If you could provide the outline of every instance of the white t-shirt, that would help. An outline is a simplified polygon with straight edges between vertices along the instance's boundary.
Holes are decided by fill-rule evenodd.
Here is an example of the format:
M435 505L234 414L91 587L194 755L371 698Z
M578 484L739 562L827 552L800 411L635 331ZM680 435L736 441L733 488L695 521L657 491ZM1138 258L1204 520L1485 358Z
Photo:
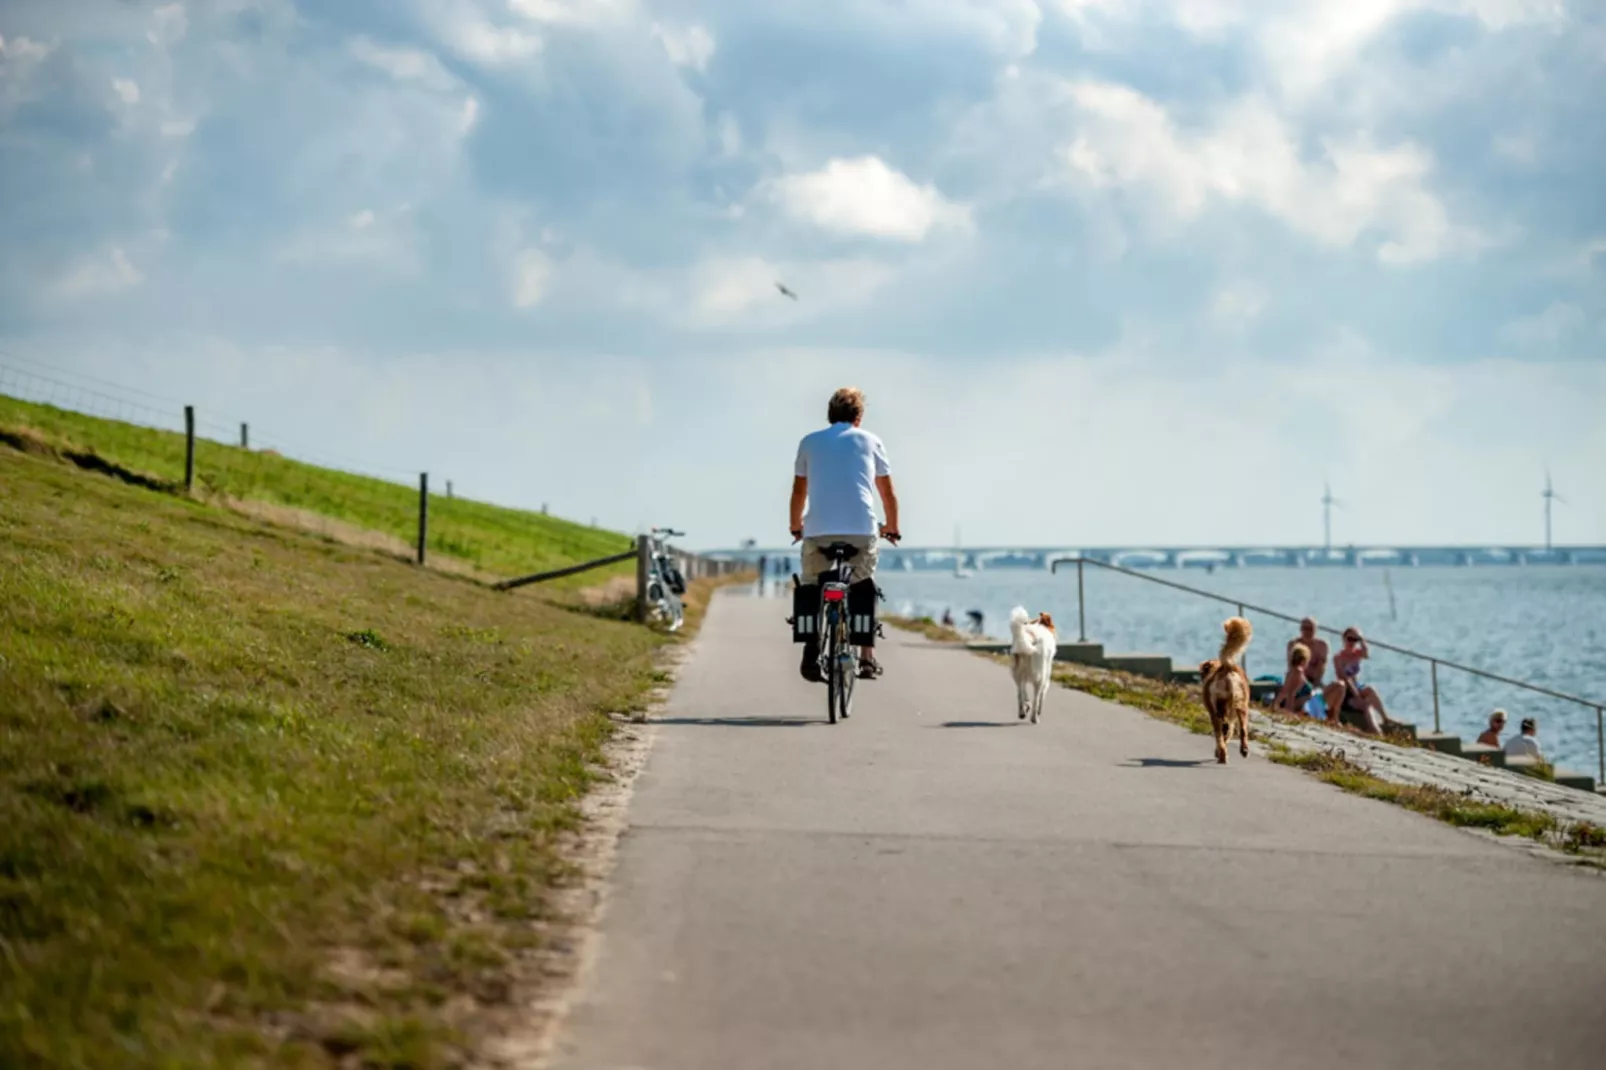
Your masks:
M804 537L852 535L875 535L877 522L875 478L890 474L885 448L877 435L848 423L837 423L806 436L800 441L795 464L795 475L807 478L808 506L804 522Z
M1517 756L1521 755L1537 757L1542 757L1536 737L1523 735L1519 733L1509 738L1504 745L1504 753L1509 756Z

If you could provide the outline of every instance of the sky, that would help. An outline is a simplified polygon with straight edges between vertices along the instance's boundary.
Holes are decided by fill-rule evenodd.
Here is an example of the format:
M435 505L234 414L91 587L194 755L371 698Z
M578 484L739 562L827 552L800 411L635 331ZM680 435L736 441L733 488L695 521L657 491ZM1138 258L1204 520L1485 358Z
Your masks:
M197 408L210 427L251 421L254 441L408 480L421 470L465 495L628 529L670 523L700 547L784 543L793 453L841 384L867 391L867 425L886 440L911 545L1083 545L1320 543L1324 481L1333 487L1335 543L1540 542L1545 471L1555 478L1557 542L1606 543L1606 5L1589 0L662 0L6 0L0 7L0 364Z

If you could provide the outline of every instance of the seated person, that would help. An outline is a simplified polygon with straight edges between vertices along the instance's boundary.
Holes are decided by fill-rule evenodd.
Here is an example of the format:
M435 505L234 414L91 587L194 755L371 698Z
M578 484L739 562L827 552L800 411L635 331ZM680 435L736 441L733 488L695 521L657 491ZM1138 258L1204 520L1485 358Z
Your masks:
M1288 640L1287 649L1290 658L1295 645L1304 645L1309 653L1309 660L1303 671L1307 680L1314 688L1322 688L1329 657L1329 644L1317 635L1317 623L1313 618L1307 617L1300 621L1298 638Z
M1536 739L1537 729L1536 719L1530 717L1522 720L1519 734L1508 739L1504 746L1506 756L1525 756L1544 760Z
M1314 688L1307 675L1308 666L1312 656L1311 652L1304 644L1295 642L1290 648L1288 668L1272 708L1280 712L1295 714L1303 714L1308 703L1314 692Z
M1506 726L1507 716L1505 710L1496 708L1490 716L1487 729L1477 737L1476 742L1480 745L1498 748L1502 746L1499 736Z
M1369 649L1359 629L1352 627L1343 632L1344 649L1333 657L1336 680L1324 689L1323 695L1330 722L1339 720L1340 711L1345 708L1364 715L1362 729L1371 734L1382 735L1389 720L1381 698L1375 689L1360 682L1359 675L1362 662L1369 657Z

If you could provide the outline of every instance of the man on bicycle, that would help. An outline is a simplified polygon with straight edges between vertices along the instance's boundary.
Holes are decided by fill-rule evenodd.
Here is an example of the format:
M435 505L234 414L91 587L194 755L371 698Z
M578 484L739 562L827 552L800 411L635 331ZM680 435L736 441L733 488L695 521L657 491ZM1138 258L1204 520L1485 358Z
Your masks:
M886 521L878 530L890 542L898 542L898 501L893 487L885 448L878 436L861 427L865 406L863 393L855 387L837 389L828 403L828 427L806 435L798 447L790 505L790 531L794 543L802 539L801 566L803 583L813 584L831 565L822 551L833 542L849 543L859 551L850 564L860 579L873 577L877 558L876 493L884 505ZM811 636L804 644L801 671L806 679L819 682L818 641ZM871 645L862 648L859 677L870 680L881 673Z

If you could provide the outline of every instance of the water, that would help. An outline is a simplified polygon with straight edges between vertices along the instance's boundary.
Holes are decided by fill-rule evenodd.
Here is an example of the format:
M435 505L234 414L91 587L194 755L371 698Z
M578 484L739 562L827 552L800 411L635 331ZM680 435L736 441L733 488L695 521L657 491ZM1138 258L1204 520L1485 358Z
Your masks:
M1606 704L1606 566L1582 565L1567 567L1344 569L1333 568L1167 569L1144 573L1296 616L1311 614L1325 627L1357 626L1370 638ZM1086 635L1110 652L1153 652L1171 655L1179 666L1191 666L1217 654L1222 621L1237 609L1127 575L1085 566ZM882 571L878 577L894 612L940 617L946 607L964 627L966 610L981 609L987 635L1005 637L1010 607L1051 612L1062 640L1078 637L1076 566L1061 566L1057 575L1035 570L983 570L964 580L947 573ZM1442 666L1438 669L1442 728L1470 740L1486 727L1488 714L1497 706L1509 712L1511 732L1526 715L1538 718L1540 747L1556 764L1582 772L1598 773L1596 710L1471 676ZM1373 647L1361 679L1377 688L1391 715L1429 732L1434 725L1429 664ZM1297 633L1295 625L1249 611L1256 633L1247 658L1250 675L1282 674L1286 641ZM1342 643L1326 634L1335 655Z

